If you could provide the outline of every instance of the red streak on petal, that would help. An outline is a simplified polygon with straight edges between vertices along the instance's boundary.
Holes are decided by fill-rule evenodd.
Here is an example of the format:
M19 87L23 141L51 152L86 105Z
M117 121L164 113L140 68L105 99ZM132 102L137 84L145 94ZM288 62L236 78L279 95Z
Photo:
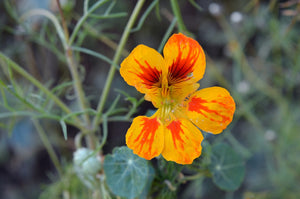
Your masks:
M180 148L183 149L184 149L184 144L183 146L184 141L182 139L180 134L183 133L184 133L181 127L181 125L182 125L180 121L174 121L170 123L167 127L171 132L173 143L175 148L177 149L176 140L177 140L180 145Z
M141 152L142 149L144 145L145 144L149 146L148 152L151 153L152 146L153 140L154 142L155 133L157 130L160 124L157 120L157 118L150 119L146 118L143 118L142 128L141 132L134 141L135 142L139 142L140 144L139 152Z
M134 71L131 72L135 74L140 78L141 78L143 82L147 87L147 88L151 88L153 85L158 86L160 83L160 79L162 71L160 71L156 68L155 67L151 67L147 61L144 61L144 64L146 65L141 64L138 60L135 59L135 62L139 65L141 70L142 70L142 73L137 73Z
M179 41L178 43L178 55L176 59L176 61L175 59L170 67L169 65L169 83L172 84L173 82L176 83L184 81L191 78L190 75L193 71L194 66L196 61L197 60L199 55L195 49L195 48L190 47L189 50L188 55L186 58L182 58L182 52L180 47L181 43Z
M223 122L230 121L230 118L221 114L220 112L216 110L212 110L208 107L203 104L208 103L214 103L224 107L226 110L230 110L233 108L229 105L231 104L227 104L214 100L208 101L201 98L193 97L189 103L189 111L193 111L197 112L201 114L212 121L219 122ZM222 121L219 121L211 117L209 117L204 113L212 113L222 118Z

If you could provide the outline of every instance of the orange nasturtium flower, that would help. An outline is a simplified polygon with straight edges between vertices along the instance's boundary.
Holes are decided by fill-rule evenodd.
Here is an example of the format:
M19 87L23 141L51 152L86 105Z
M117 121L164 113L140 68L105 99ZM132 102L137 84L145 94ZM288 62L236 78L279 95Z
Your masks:
M130 85L135 87L138 91L145 94L145 99L151 102L158 109L152 117L140 116L136 117L133 122L126 135L126 143L128 147L132 149L134 153L148 160L160 155L161 154L166 160L175 162L181 164L191 164L193 160L201 155L203 136L199 129L215 134L221 133L228 125L232 120L235 109L235 102L226 89L219 87L213 87L207 88L197 91L199 85L197 82L202 78L205 71L206 64L204 51L198 42L180 33L171 36L165 45L163 51L164 57L155 50L144 45L138 45L121 64L120 72L125 81Z

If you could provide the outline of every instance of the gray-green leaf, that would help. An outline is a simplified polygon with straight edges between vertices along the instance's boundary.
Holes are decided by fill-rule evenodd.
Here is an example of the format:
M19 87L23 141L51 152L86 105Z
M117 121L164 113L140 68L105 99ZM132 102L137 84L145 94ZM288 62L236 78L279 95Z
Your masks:
M150 166L147 160L141 158L134 154L133 154L132 150L126 147L121 147L113 150L113 154L105 156L104 165L104 171L106 175L106 181L108 186L114 194L123 197L130 198L134 198L141 194L147 183L150 176Z
M212 178L214 183L220 188L227 191L233 191L237 189L241 184L244 178L245 173L245 169L244 162L240 156L229 146L226 144L218 144L213 146L212 150L211 159L211 164L209 168L212 173Z

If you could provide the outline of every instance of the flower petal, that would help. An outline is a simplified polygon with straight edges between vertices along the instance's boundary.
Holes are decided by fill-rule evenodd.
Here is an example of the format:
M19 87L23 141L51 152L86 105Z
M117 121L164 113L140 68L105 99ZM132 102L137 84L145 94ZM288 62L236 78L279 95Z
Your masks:
M205 71L206 64L204 51L197 41L184 35L180 33L179 34L175 34L170 37L165 46L163 51L164 57L166 61L166 65L168 68L168 73L169 83L172 84L178 83L184 81L192 80L194 83L198 81L202 78Z
M161 152L163 148L164 142L164 138L163 133L164 129L163 127L157 118L152 116L151 118L143 116L139 116L134 119L132 124L131 126L128 130L126 136L126 143L129 148L133 150L134 153L148 160L159 155L160 155Z
M193 93L198 89L200 85L197 83L180 82L180 83L175 84L170 86L169 89L170 92L169 93L170 98L174 100L177 104L181 104L189 95Z
M166 128L164 133L165 137L164 150L163 148L162 154L165 159L169 161L173 161L179 164L191 164L195 158L199 157L202 149L201 144L203 137L199 129L186 119L178 119L171 122Z
M135 87L139 92L144 93L150 96L145 96L146 100L151 101L153 96L158 95L158 89L161 84L161 79L162 71L164 63L163 57L155 50L151 48L144 45L138 45L130 54L121 64L120 73L121 75L128 84Z
M195 93L189 98L188 105L187 110L188 108L187 114L191 121L201 129L208 132L215 134L221 133L230 123L232 121L233 115L235 111L235 103L229 92L225 89L220 87L212 87L210 88L203 89Z

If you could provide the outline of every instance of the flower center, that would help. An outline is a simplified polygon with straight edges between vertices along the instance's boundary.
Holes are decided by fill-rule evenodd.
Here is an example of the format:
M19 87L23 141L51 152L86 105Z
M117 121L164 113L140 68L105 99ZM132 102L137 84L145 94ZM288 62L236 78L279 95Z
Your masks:
M162 102L161 100L161 105L160 118L163 123L167 123L167 122L171 121L174 116L174 114L177 104L176 106L176 101L170 97L170 88L171 87L167 86L165 88L163 87L161 92Z
M172 102L166 100L162 106L161 108L160 117L161 121L164 123L170 122L174 116L175 109L175 105L171 103Z

